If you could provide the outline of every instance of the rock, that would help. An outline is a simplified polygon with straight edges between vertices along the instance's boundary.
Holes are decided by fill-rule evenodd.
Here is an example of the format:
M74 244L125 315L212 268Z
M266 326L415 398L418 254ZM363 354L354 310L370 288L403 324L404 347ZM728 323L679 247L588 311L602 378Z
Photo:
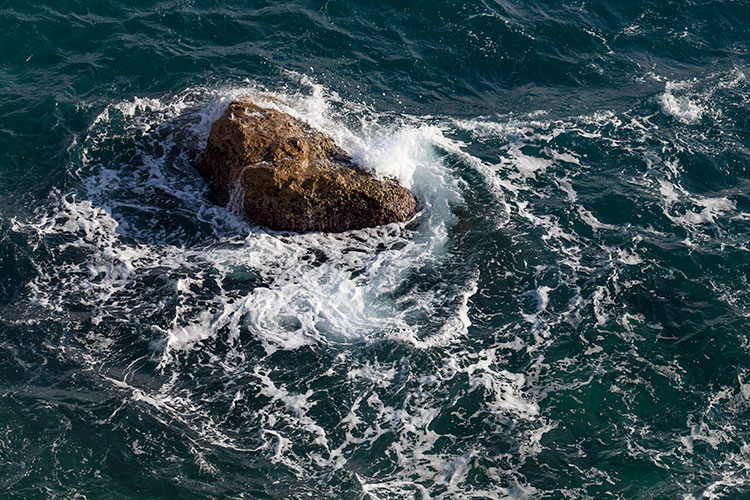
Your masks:
M196 168L209 183L211 200L243 215L257 223L273 229L300 232L314 231L337 232L406 221L415 214L416 200L412 193L392 179L378 179L358 168L347 153L335 144L333 139L286 113L260 107L247 99L233 101L222 117L213 124L205 151L195 161Z

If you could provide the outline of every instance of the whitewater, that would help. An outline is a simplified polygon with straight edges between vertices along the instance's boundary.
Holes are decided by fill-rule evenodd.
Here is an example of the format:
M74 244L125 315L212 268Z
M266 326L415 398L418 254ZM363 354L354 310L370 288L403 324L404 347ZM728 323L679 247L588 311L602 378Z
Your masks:
M742 499L750 493L750 169L750 84L748 80L748 11L745 2L680 3L680 8L653 2L578 4L486 2L271 4L215 6L197 0L156 5L0 5L0 46L17 48L2 55L0 131L0 496L9 498L582 499ZM337 234L273 232L207 200L207 186L192 166L215 120L239 96L292 115L333 137L364 170L396 180L415 194L421 211L410 222Z

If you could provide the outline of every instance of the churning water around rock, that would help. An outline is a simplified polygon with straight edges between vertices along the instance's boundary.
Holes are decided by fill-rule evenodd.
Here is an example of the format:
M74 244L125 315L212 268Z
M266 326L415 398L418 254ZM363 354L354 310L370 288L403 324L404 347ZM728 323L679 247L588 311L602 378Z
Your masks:
M156 3L20 2L0 3L0 404L0 490L2 498L587 499L741 499L750 496L750 8L748 1L522 2L251 2L229 6L200 0ZM189 163L232 98L247 96L303 119L332 136L368 171L397 179L416 194L423 210L409 223L334 235L277 233L255 226L206 200L206 185Z

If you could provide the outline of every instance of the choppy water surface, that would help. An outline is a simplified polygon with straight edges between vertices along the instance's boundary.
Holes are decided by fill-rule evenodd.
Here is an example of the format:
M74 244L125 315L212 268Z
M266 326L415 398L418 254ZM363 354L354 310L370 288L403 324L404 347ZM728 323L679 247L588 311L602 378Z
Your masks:
M738 2L395 2L386 4L361 1L224 4L194 1L151 4L0 3L0 314L0 490L6 498L283 498L740 499L750 497L750 42L750 3ZM295 115L330 134L372 173L397 178L416 193L424 210L410 223L335 235L270 233L205 200L206 187L189 163L205 142L211 124L234 97L247 96Z

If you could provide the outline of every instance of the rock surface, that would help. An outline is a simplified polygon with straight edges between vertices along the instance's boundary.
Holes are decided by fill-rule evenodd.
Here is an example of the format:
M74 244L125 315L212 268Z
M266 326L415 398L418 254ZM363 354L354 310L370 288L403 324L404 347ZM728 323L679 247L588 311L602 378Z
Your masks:
M273 229L300 232L314 231L337 232L406 221L415 214L416 200L411 192L391 179L380 180L357 168L351 158L331 138L288 114L260 107L247 99L232 101L222 117L213 124L205 151L196 160L195 167L209 183L211 200L243 214L253 221Z

